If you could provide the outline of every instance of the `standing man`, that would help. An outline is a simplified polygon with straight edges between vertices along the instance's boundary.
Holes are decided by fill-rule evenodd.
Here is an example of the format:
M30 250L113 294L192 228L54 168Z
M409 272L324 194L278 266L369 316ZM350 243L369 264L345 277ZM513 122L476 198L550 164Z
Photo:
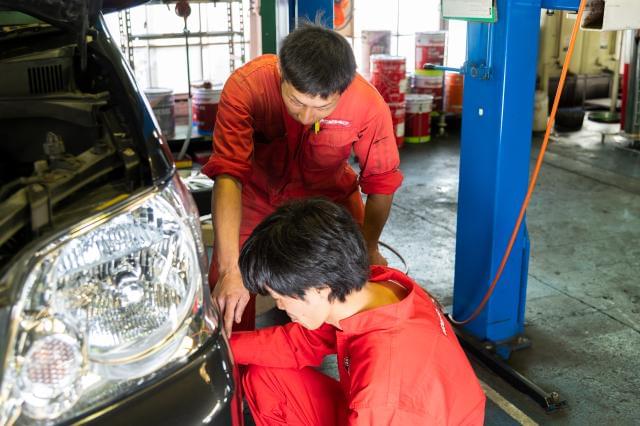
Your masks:
M225 331L230 334L234 319L239 330L255 329L255 295L250 295L243 283L238 266L239 249L258 223L285 201L313 196L324 196L347 208L362 229L371 264L387 265L378 250L378 240L388 217L394 193L401 184L402 175L399 169L399 158L389 109L377 91L355 72L355 60L349 43L335 31L312 25L296 29L284 39L279 55L265 55L253 60L232 74L226 83L219 104L214 133L213 153L202 172L215 179L212 203L214 226L214 251L209 274L210 285L214 287L213 296L223 314ZM347 163L353 149L358 159L360 170L359 177ZM360 190L367 195L366 207L361 200Z
M254 292L271 295L291 319L292 323L249 332L234 332L229 339L235 362L244 367L240 381L256 425L362 426L455 425L483 425L485 396L453 330L436 302L410 278L399 271L381 266L368 267L365 244L357 225L344 209L326 200L308 199L281 206L256 227L242 249L239 264L245 285ZM339 382L316 370L325 356L337 353Z

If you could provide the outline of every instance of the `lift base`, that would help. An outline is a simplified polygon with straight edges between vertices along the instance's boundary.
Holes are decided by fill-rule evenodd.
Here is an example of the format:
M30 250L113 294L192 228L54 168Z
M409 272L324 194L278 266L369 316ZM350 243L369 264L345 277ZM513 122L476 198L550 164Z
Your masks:
M469 353L473 355L488 368L510 384L515 388L531 398L543 408L548 413L557 411L567 406L567 401L561 398L558 392L547 392L508 365L507 363L494 352L495 346L492 344L487 345L486 342L481 342L460 328L454 325L454 329L459 340L463 348Z

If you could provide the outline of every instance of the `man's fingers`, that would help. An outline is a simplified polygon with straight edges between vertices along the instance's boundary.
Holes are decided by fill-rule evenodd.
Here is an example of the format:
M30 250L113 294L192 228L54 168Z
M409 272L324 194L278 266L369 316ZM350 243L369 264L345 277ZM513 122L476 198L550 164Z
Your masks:
M236 323L240 323L242 318L242 315L249 301L249 297L247 296L245 297L241 297L238 302L235 309L235 319Z
M218 306L221 315L224 315L225 310L226 300L224 296L219 295L219 296L215 298L215 300Z
M226 308L224 312L224 318L225 330L228 336L230 336L232 329L234 317L234 313L238 300L237 296L228 296L226 303Z

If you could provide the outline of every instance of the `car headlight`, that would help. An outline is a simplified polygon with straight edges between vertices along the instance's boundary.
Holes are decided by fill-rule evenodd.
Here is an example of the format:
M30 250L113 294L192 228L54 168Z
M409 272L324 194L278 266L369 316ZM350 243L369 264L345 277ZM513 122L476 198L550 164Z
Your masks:
M175 177L165 187L141 194L124 205L102 213L29 253L12 267L11 275L18 280L11 285L20 290L12 312L0 391L0 424L63 421L129 392L162 369L174 367L187 359L215 330L217 321L208 302L208 287L206 283L206 259L200 233L198 213L184 185Z

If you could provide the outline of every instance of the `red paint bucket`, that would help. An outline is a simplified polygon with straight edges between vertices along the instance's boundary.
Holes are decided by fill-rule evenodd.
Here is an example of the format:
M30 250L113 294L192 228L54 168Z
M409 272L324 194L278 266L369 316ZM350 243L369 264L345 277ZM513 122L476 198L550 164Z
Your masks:
M399 103L404 102L404 97L407 88L406 71L406 59L402 57L387 55L371 55L370 59L371 65L371 82L383 97L387 103Z
M216 118L218 106L222 89L222 85L211 86L211 83L205 83L202 87L195 90L192 101L192 106L193 122L200 134L212 134Z
M390 109L396 141L398 148L402 147L404 142L405 128L405 115L406 111L404 101L399 103L389 103L388 105Z
M446 32L442 31L436 31L432 32L420 32L416 33L415 44L415 66L416 70L422 70L424 65L428 63L440 65L444 65L446 44Z
M405 138L403 139L408 143L424 143L430 141L430 119L432 107L433 96L425 94L409 94L406 98Z

